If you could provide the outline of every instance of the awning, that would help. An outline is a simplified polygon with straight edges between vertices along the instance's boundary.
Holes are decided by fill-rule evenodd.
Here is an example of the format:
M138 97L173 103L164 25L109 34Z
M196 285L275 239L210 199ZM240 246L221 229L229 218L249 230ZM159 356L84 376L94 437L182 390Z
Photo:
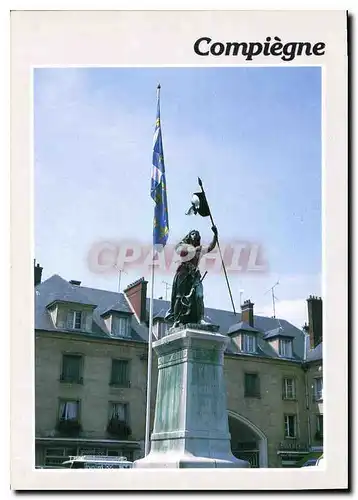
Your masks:
M63 437L36 437L35 440L36 444L52 445L57 446L61 445L66 446L79 446L83 445L100 446L104 446L108 448L117 448L118 446L129 449L140 449L141 447L140 441L104 439L75 438Z

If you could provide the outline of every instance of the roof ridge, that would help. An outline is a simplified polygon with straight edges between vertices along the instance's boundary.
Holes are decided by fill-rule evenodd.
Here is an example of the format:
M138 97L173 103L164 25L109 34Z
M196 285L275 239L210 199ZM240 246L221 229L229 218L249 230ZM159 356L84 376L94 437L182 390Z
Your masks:
M116 294L122 296L124 296L124 294L123 292L119 292L114 290L107 290L99 288L90 287L88 286L84 286L80 285L79 287L77 284L77 287L83 289L94 290L99 292L103 292L112 294Z

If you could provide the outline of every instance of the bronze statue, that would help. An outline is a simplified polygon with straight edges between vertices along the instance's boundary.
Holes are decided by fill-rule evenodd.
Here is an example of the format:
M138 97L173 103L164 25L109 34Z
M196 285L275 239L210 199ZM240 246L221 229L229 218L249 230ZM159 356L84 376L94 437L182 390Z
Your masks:
M171 306L166 315L165 320L170 323L173 323L173 328L183 324L194 323L203 325L207 324L204 319L204 305L202 279L199 267L201 257L214 249L218 241L218 232L216 226L212 225L212 230L214 234L213 239L209 246L205 246L201 245L201 237L199 231L195 230L190 231L176 247L176 250L179 254L182 260L176 272L173 282L171 301Z

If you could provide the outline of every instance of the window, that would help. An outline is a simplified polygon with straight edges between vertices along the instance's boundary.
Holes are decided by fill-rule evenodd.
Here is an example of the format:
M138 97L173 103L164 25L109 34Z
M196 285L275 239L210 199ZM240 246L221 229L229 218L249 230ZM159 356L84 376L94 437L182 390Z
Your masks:
M128 423L128 404L126 403L112 403L114 402L110 403L110 419L115 419L123 422Z
M60 434L61 436L72 437L77 437L82 429L80 421L80 405L79 401L71 400L60 400L59 412L57 426L56 424L56 429Z
M112 364L111 377L110 384L122 387L130 387L129 372L129 360L123 360L113 359Z
M60 380L64 382L79 383L83 383L83 380L81 376L82 366L82 356L80 355L64 354L62 360L62 370Z
M59 413L59 420L62 421L79 421L79 405L80 405L79 401L71 400L61 400L60 402Z
M76 310L69 310L63 305L61 304L57 306L57 312L56 325L58 328L70 330L80 330L91 331L92 329L93 312L89 310L78 309Z
M82 311L69 311L67 314L67 328L70 329L74 329L78 330L82 329L83 319L83 315Z
M260 383L258 374L246 373L245 374L245 397L260 397Z
M79 448L78 455L106 455L106 448L100 448L96 447L90 448L85 447L83 448Z
M130 322L128 317L118 316L112 316L112 335L118 337L130 337Z
M283 357L290 358L292 357L292 340L286 339L279 339L279 355Z
M248 334L242 334L241 337L241 349L243 352L250 353L255 353L256 351L256 338L254 335Z
M56 468L62 465L64 461L68 460L70 456L77 456L77 447L65 448L67 447L57 447L55 448L45 448L45 460L44 465Z
M295 385L295 380L292 378L284 378L283 381L283 399L294 399L296 398Z
M296 438L296 415L285 415L284 418L284 426L285 438Z
M322 401L323 397L323 378L321 377L319 377L314 379L314 398L313 396L314 401Z
M316 417L316 434L315 436L316 440L322 440L323 438L323 415L321 414L317 414Z
M107 427L107 431L110 435L114 436L118 439L128 439L132 432L129 425L128 410L128 404L126 403L110 402L110 408L109 419Z

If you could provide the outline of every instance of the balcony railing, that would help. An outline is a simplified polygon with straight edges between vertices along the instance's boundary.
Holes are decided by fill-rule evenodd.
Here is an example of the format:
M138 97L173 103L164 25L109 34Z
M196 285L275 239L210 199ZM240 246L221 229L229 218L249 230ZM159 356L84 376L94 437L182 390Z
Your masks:
M61 419L57 422L56 429L61 435L68 436L78 436L82 429L81 423L76 419Z
M64 383L79 384L83 384L83 377L73 376L62 374L61 373L60 380L60 381Z
M128 438L131 434L131 429L127 422L120 420L116 418L111 418L108 423L107 428L107 432L111 435L121 439L128 439Z
M286 438L284 441L280 442L279 446L278 447L278 451L287 451L304 452L308 452L310 448L309 449L309 444L305 442L301 442L296 440L292 440Z
M130 385L130 380L111 380L109 384L110 386L124 388L130 388L131 384Z
M296 400L296 394L291 392L292 393L283 391L282 394L282 399L285 400Z
M245 390L244 397L253 398L261 398L261 395L259 390Z

